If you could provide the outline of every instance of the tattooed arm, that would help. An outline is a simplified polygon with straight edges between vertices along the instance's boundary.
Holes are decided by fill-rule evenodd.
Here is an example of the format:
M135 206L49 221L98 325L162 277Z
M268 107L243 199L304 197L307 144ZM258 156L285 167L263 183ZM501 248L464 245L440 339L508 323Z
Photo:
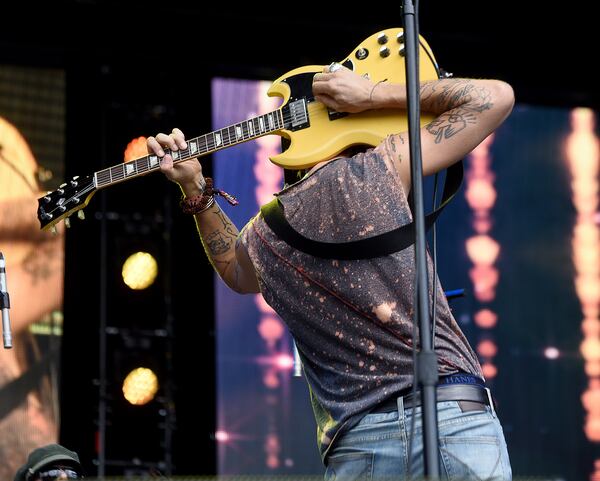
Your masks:
M255 272L245 248L238 240L238 230L216 202L206 211L195 215L196 224L206 253L212 265L222 279L230 288L239 293L256 293L260 292ZM183 192L188 197L197 195L192 192Z
M195 220L206 254L217 273L230 288L239 293L253 293L260 292L255 271L245 248L241 243L237 243L238 231L236 227L215 202L209 209L195 215ZM187 147L184 136L180 129L174 129L170 135L161 133L154 137L149 137L147 141L148 150L162 158L161 163L161 171L171 180L178 183L185 197L192 197L202 194L205 184L200 163L195 158L174 165L171 156L164 153L161 146L167 146L174 151Z
M421 110L438 115L435 119L421 129L421 143L424 175L430 175L446 168L458 161L470 152L499 126L511 112L514 101L514 95L511 87L506 83L494 80L454 79L443 79L425 83L421 87ZM410 185L410 173L408 136L406 132L392 136L389 140L393 151L392 160L400 174L407 192ZM406 104L404 88L399 89L392 84L383 88L378 87L374 93L374 100L382 102L384 106L391 105L401 106Z
M472 150L502 123L509 114L514 103L514 96L511 86L501 81L493 80L459 79L444 79L423 83L421 87L421 110L438 116L421 130L422 157L424 176L440 171L461 159ZM374 83L343 67L334 73L325 72L315 75L313 90L317 99L335 110L347 112L360 112L370 109L397 108L404 109L407 104L405 85L384 82ZM408 135L400 132L386 140L383 147L388 151L406 189L410 186L410 173Z

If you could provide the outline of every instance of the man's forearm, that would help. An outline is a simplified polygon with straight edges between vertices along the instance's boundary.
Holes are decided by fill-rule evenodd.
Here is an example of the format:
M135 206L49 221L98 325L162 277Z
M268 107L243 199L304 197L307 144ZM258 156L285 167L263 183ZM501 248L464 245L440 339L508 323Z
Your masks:
M208 210L195 215L195 219L202 243L209 260L219 275L230 287L234 288L236 287L231 285L231 279L236 277L231 275L230 270L235 264L235 244L239 233L237 228L215 202Z
M442 79L424 82L420 86L421 110L437 115L459 107L465 107L479 112L491 108L491 92L489 86L485 83L494 81L487 81L467 79ZM384 83L375 84L372 94L374 108L407 108L406 86L401 84Z
M514 103L514 94L511 87L504 82L497 80L471 79L443 79L422 83L420 89L421 110L436 115L435 119L423 128L433 137L436 144L447 141L469 127L473 126L483 132L491 131L495 126L499 125L510 112ZM391 84L380 90L375 98L383 108L406 108L406 90L404 86L397 84ZM476 133L473 139L480 136ZM467 132L473 132L470 128Z

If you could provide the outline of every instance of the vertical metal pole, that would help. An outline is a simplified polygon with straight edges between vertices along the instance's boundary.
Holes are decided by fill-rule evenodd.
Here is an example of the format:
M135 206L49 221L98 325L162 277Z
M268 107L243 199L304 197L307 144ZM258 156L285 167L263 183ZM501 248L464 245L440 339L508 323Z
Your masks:
M415 306L416 322L418 322L420 337L420 351L417 358L417 371L418 381L421 386L422 404L424 457L425 475L428 479L438 479L440 474L438 446L437 410L436 405L436 386L438 379L437 357L432 348L432 339L428 287L429 287L427 267L426 234L424 218L423 183L420 130L420 84L417 59L419 45L418 32L415 20L415 10L412 0L404 0L403 5L407 97L411 176L416 234L415 249L417 277L417 306Z

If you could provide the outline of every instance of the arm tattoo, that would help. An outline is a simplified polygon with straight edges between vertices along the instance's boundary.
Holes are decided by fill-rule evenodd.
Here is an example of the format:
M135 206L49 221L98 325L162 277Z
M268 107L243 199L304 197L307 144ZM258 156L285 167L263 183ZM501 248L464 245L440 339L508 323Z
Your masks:
M397 135L390 137L390 145L394 156L397 157L398 161L400 162L402 161L402 157L400 153L398 152L398 148L396 144L396 140L397 141L402 145L406 144L405 143L405 139L401 134L397 134Z
M211 256L221 255L227 252L231 247L232 243L230 237L223 234L220 230L217 230L212 233L206 236L205 242L209 252Z
M441 143L444 139L448 139L464 129L470 124L475 124L480 113L493 107L490 90L484 87L475 85L469 80L461 79L445 79L424 84L421 88L422 103L428 110L442 113L436 119L426 126L426 130L435 137L435 143Z
M224 213L219 209L215 214L223 224L223 230L228 234L233 237L237 237L237 229L235 229L233 225L229 220L229 219L225 217Z
M472 112L466 111L463 109L455 109L450 112L441 115L426 126L427 131L435 137L435 143L438 144L442 142L442 140L447 139L453 136L464 129L467 125L476 123L476 117Z

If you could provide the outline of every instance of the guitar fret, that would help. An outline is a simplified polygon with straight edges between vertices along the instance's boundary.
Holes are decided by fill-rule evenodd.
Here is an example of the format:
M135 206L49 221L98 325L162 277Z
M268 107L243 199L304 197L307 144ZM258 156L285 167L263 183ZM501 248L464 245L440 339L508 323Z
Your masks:
M135 160L136 168L139 173L148 171L148 166L147 157L143 157Z
M208 151L207 146L207 139L206 135L204 135L198 138L199 140L198 145L199 143L199 152L204 153L205 153Z
M96 184L99 186L104 185L110 183L110 169L106 169L96 173Z
M111 182L112 182L124 179L125 177L124 165L122 163L121 165L115 166L110 169L111 171Z

